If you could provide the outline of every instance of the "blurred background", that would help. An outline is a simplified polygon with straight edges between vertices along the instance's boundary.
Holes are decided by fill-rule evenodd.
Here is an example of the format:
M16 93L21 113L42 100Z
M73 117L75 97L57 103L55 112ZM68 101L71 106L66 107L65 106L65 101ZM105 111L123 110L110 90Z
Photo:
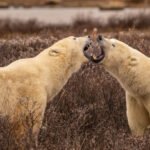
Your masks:
M116 38L124 42L137 49L146 55L150 57L150 0L0 0L0 67L7 65L18 59L32 57L39 53L44 49L50 46L58 40L71 35L80 36L92 34L93 30L107 37ZM150 132L148 129L144 137L135 137L131 135L128 125L126 115L126 107L124 91L116 80L106 72L104 68L99 64L94 64L90 62L84 65L83 65L79 72L73 75L62 90L47 107L43 124L39 138L39 150L150 150ZM7 120L0 119L0 149L15 150L19 148L14 143L11 134L12 127L9 125ZM32 145L30 142L24 141L28 148Z
M71 0L25 0L27 1L21 0L0 0L0 8L4 9L0 9L0 19L6 19L24 21L35 20L43 24L68 25L72 25L76 18L77 19L83 20L88 19L95 20L98 24L101 20L101 24L105 25L105 23L107 24L108 19L111 17L125 18L141 14L141 13L145 15L150 13L149 7L150 3L150 0L96 0L75 0L77 1Z
M25 0L27 1L21 0L1 0L0 2L0 6L3 7L15 6L16 7L21 6L25 7L42 6L57 6L74 7L92 7L90 6L98 7L106 9L110 8L111 9L117 8L132 7L143 7L148 5L149 4L149 0L104 0L106 1L100 0L75 0L77 1L71 0Z

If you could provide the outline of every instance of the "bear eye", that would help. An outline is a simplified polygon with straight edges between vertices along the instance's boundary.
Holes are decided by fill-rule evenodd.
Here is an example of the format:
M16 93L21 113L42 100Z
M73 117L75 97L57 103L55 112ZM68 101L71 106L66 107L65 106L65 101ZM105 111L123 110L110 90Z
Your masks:
M115 47L115 44L112 44L113 47Z

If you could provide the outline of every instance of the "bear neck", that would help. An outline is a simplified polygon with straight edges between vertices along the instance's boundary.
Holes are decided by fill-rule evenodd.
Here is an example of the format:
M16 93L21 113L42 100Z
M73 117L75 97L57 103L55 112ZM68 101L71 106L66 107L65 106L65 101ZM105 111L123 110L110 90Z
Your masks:
M74 73L78 71L81 65L82 64L72 64L74 63L64 64L62 62L62 67L56 69L59 69L53 72L53 76L57 78L53 79L55 80L54 88L53 86L51 91L50 89L50 92L48 91L49 94L48 95L50 94L52 96L47 100L50 100L59 93L64 86L67 82L68 80L72 75ZM47 82L50 82L49 78Z
M136 91L135 87L138 87L140 84L140 88L147 89L147 87L142 86L142 82L140 82L145 78L149 78L149 74L147 74L140 71L144 69L142 68L150 68L150 61L149 57L146 56L140 52L134 49L131 49L130 53L131 54L127 57L120 63L113 64L113 68L111 65L104 68L109 71L108 72L117 79L123 88L129 91L132 91L132 94L139 93L139 91ZM145 93L145 89L144 91L142 90L144 92L140 93L140 95L144 95ZM143 79L142 80L138 80L141 79Z
M49 101L60 92L60 91L67 82L71 75L79 70L81 66L81 62L79 61L75 61L75 58L70 57L66 58L59 58L57 57L49 58L49 56L44 56L44 58L41 54L41 56L37 56L38 60L37 58L38 62L36 63L40 64L37 66L41 66L41 68L43 76L45 81L45 85L48 96L48 102ZM50 94L51 97L49 97ZM43 67L44 65L44 68L42 68ZM53 82L53 86L52 84Z

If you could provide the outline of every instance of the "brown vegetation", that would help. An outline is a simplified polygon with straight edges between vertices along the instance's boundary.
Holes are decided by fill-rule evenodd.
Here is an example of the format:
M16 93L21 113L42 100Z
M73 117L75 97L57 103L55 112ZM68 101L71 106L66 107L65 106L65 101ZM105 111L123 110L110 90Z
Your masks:
M44 120L39 139L39 149L54 150L121 150L146 150L150 149L150 131L147 131L145 137L136 137L132 136L129 130L127 122L124 92L117 81L106 72L100 65L89 62L88 64L83 65L79 72L73 75L67 84L48 106L46 111ZM30 32L30 26L25 26L25 31L19 29L22 25L17 24L17 27L10 29L6 27L4 31L0 36L0 66L4 66L17 59L22 58L35 56L38 53L59 39L63 38L70 35L74 35L81 36L85 27L87 27L87 34L91 33L91 29L96 26L93 24L83 24L83 26L76 25L71 27L49 27L46 29L34 30L33 28ZM116 29L110 27L103 30L98 26L99 31L102 31L105 36L117 38L138 49L150 57L150 38L149 29L135 30L127 30L128 25L125 30L119 31ZM0 145L1 149L16 149L10 130L12 126L7 123L8 122L7 118L0 118Z

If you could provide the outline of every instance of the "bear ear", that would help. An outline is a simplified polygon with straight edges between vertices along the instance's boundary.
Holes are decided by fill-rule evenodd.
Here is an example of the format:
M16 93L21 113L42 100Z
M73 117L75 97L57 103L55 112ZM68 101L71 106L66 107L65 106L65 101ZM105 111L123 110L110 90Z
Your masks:
M49 51L49 55L52 56L58 56L60 53L60 51L56 49L50 49Z

